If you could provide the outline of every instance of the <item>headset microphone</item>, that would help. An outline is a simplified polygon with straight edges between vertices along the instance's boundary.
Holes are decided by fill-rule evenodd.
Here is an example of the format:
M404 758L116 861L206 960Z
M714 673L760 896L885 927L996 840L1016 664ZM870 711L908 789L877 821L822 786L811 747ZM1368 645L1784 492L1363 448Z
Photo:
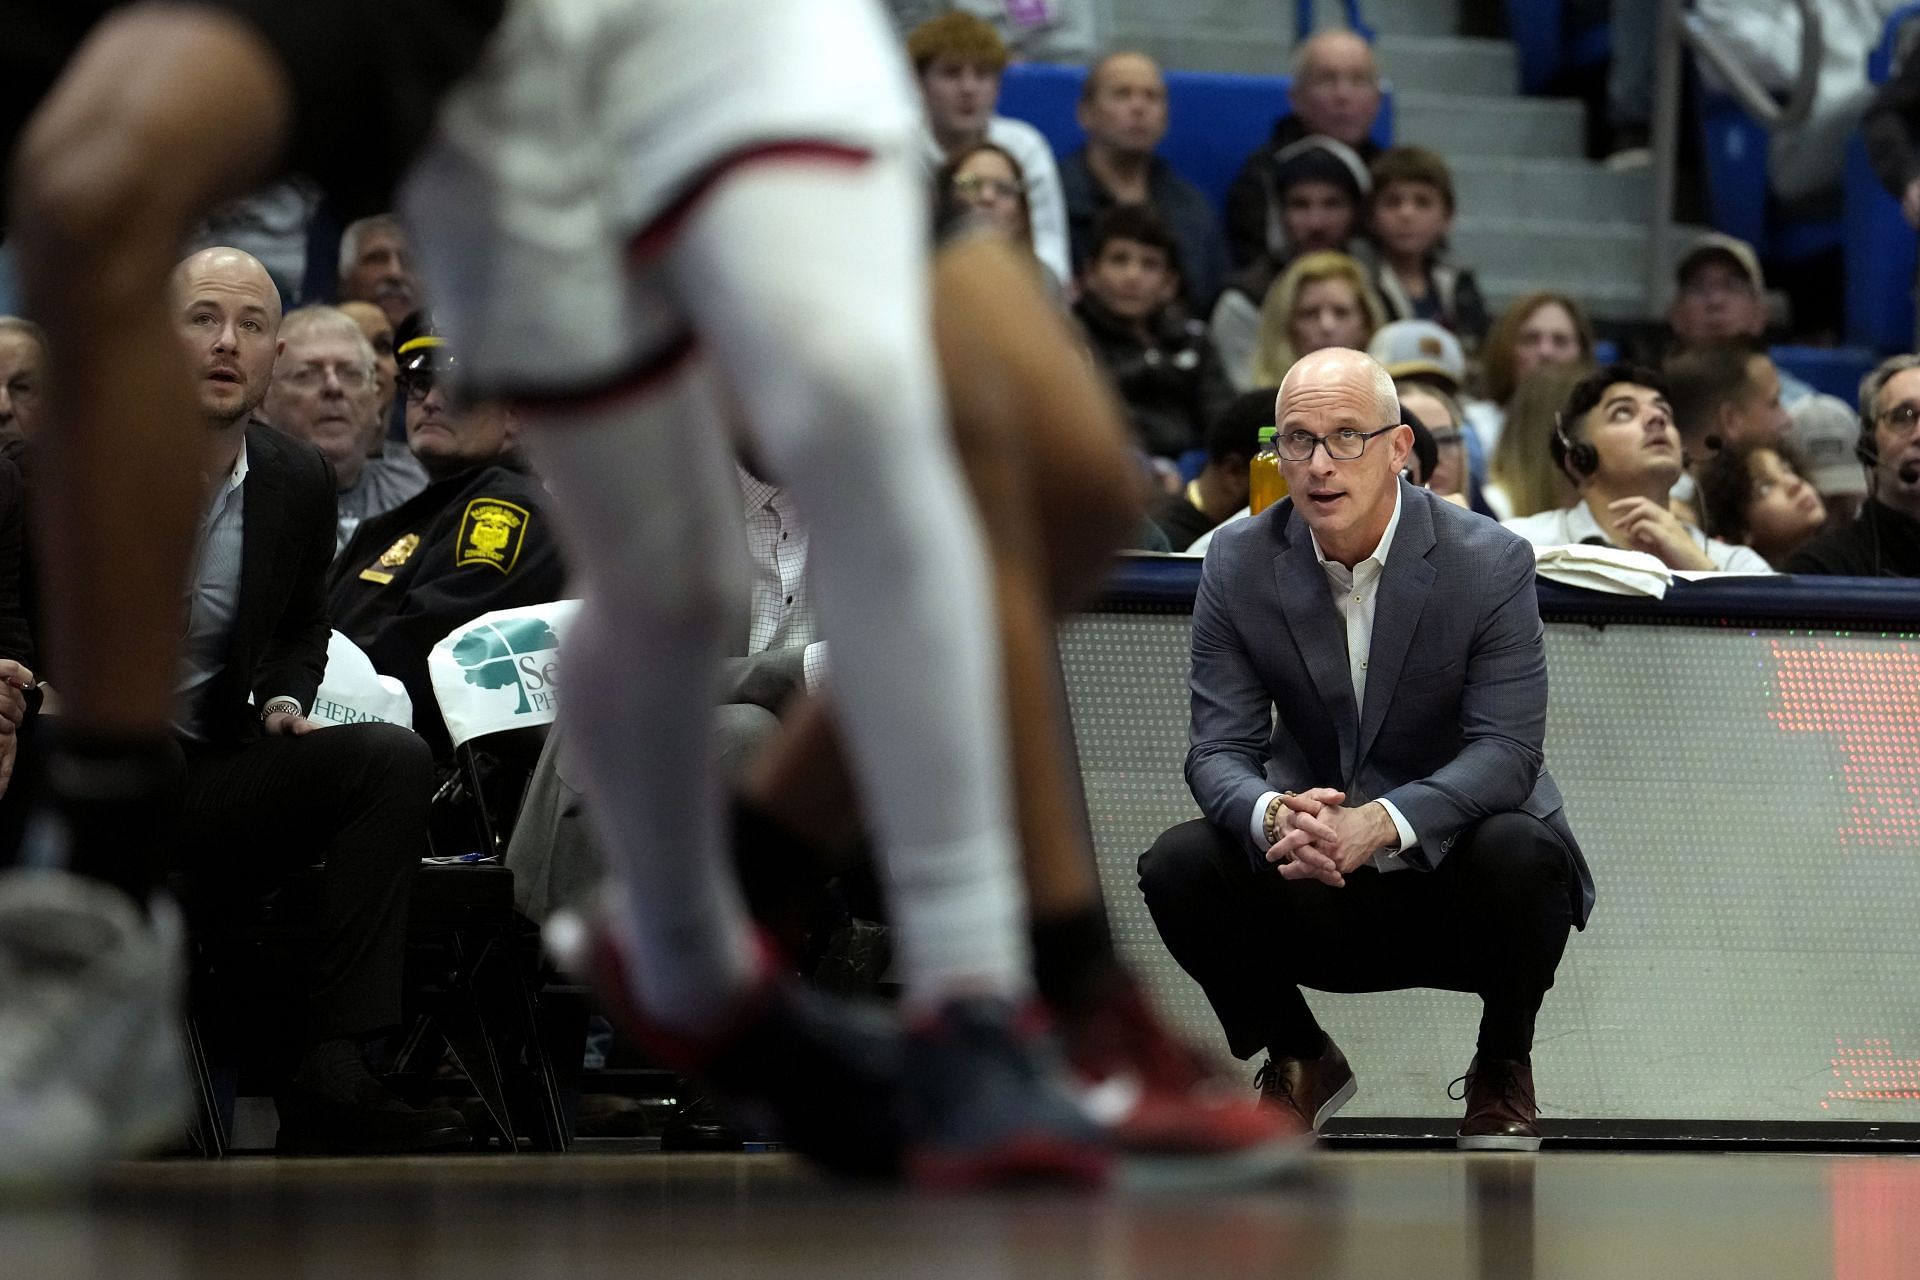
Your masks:
M1901 465L1898 471L1898 477L1902 483L1910 485L1920 481L1920 461L1910 460Z

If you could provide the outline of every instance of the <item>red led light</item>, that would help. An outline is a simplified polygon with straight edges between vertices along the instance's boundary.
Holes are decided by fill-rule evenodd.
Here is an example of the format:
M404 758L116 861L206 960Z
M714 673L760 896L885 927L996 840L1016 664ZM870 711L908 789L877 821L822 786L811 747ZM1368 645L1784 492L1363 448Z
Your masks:
M1837 735L1844 755L1843 774L1851 809L1838 833L1842 848L1910 851L1920 844L1920 647L1905 642L1868 651L1835 650L1820 642L1809 649L1775 640L1771 644L1778 703L1768 714L1782 731Z
M1831 1101L1864 1102L1903 1102L1920 1101L1920 1059L1903 1059L1896 1056L1890 1039L1869 1039L1857 1048L1851 1048L1843 1041L1838 1041L1831 1063L1837 1087L1828 1091L1821 1107L1827 1108Z

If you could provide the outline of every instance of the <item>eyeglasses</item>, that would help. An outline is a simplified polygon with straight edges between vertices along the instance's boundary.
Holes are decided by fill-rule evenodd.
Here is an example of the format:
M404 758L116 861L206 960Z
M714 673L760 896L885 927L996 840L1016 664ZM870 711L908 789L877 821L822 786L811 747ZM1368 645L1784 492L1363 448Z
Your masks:
M1448 431L1438 431L1431 433L1438 448L1456 448L1464 446L1464 437L1458 429Z
M1292 461L1305 461L1311 458L1316 447L1324 445L1328 456L1335 460L1353 460L1361 457L1367 444L1371 439L1396 429L1399 424L1392 424L1370 432L1364 432L1354 429L1343 429L1321 435L1302 430L1292 430L1280 434L1277 441L1277 452L1282 459Z
M321 388L330 374L348 392L359 392L372 384L373 376L371 372L355 366L337 365L305 365L278 376L279 380L299 391L305 392Z
M1014 199L1025 194L1024 184L1014 181L970 176L954 179L953 186L955 192L963 198L974 199L986 195L1002 199Z
M1902 435L1911 435L1920 421L1920 406L1908 401L1878 415L1876 420Z

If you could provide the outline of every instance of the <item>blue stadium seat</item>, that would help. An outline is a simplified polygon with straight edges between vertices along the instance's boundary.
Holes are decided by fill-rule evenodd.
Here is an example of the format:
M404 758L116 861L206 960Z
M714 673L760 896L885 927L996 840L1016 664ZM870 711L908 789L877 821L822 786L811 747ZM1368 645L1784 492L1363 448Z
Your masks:
M1898 200L1882 187L1867 161L1863 140L1857 131L1848 139L1844 181L1846 335L1849 342L1887 352L1911 350L1914 341L1915 311L1913 288L1916 266L1916 235L1901 214ZM1889 15L1880 43L1868 56L1867 75L1872 84L1884 84L1891 74L1898 33L1904 23L1920 16L1920 4L1908 4Z
M1774 208L1768 176L1768 131L1730 97L1699 86L1696 95L1708 181L1709 220L1715 229L1750 243L1763 260L1795 262L1841 246L1843 238L1841 220L1790 220L1780 217Z
M1793 374L1820 392L1838 397L1849 405L1856 404L1860 381L1877 363L1876 351L1860 347L1830 348L1784 345L1770 348L1770 356L1779 368ZM1907 319L1911 325L1911 310Z
M1535 95L1545 93L1565 70L1583 70L1605 64L1611 55L1609 26L1604 21L1570 32L1564 30L1561 0L1506 0L1509 35L1517 47L1523 93Z
M1247 155L1269 138L1275 119L1290 113L1288 77L1176 71L1166 73L1171 127L1159 151L1176 170L1198 186L1218 207ZM1057 155L1064 156L1082 147L1085 137L1076 120L1076 106L1087 69L1079 66L1021 64L1009 67L1003 77L998 109L1003 115L1024 120L1039 129ZM1382 147L1392 142L1392 94L1390 85L1371 136Z

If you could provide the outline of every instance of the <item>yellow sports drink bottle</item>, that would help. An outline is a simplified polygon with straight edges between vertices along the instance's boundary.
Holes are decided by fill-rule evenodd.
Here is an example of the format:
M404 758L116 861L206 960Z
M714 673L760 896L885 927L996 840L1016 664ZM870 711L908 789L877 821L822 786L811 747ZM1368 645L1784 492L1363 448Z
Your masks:
M1260 449L1250 462L1250 513L1256 516L1288 495L1288 485L1281 471L1279 458L1275 444L1277 427L1261 427L1258 434Z

